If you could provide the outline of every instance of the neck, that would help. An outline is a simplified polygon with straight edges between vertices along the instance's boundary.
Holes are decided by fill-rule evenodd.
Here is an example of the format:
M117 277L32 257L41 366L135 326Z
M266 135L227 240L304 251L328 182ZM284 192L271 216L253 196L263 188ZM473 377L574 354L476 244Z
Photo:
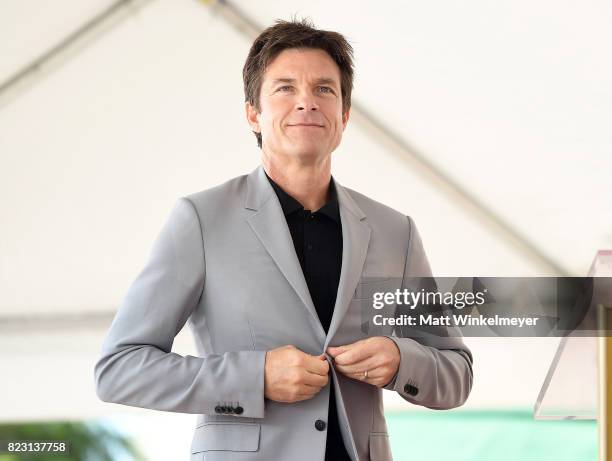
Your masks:
M267 155L264 151L262 154L262 162L264 169L270 178L275 182L286 192L293 197L307 210L315 211L322 207L328 199L327 195L331 176L331 162L330 155L319 161L306 164L302 164L292 161L283 161L283 159Z

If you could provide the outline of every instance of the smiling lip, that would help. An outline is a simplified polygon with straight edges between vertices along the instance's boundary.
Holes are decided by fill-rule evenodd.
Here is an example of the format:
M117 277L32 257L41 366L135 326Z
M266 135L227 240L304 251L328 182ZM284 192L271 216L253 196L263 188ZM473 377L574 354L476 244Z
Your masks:
M322 125L314 124L309 124L306 123L302 124L291 124L287 126L298 126L315 127L323 127Z

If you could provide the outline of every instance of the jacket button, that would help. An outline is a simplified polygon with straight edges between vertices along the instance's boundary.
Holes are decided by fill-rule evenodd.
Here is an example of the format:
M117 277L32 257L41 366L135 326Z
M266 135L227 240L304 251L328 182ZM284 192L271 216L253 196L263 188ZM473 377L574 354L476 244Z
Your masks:
M406 384L404 387L404 392L410 395L415 396L417 395L419 391L417 387L413 385L409 384Z
M324 431L326 428L326 423L322 420L319 419L315 421L315 428L319 431Z
M238 406L234 409L234 413L238 415L240 415L242 414L244 410L243 407L239 406Z
M221 413L222 411L222 410L221 406L217 405L214 409L215 413Z

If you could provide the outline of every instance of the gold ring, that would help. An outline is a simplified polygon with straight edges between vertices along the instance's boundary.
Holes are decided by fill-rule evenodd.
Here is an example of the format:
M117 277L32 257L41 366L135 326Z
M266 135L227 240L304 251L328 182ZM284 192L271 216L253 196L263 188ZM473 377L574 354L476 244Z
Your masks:
M364 378L362 379L366 380L368 377L368 370L367 370L365 371L364 372Z

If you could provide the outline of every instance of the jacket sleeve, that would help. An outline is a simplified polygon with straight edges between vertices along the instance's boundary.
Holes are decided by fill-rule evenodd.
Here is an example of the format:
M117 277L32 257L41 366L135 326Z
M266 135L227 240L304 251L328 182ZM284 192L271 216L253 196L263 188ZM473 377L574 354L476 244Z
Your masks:
M448 409L458 407L466 401L472 388L473 374L472 365L473 361L471 352L462 339L460 331L454 326L448 327L436 327L426 332L422 331L410 338L410 330L396 327L393 335L388 337L394 341L400 352L400 364L397 374L384 388L395 391L408 402L433 409ZM406 257L402 287L417 291L415 284L419 277L432 277L430 266L425 254L420 236L413 220L408 216L409 240Z
M97 395L102 401L165 411L200 414L215 414L215 408L238 416L264 418L264 377L265 351L240 351L206 355L202 357L184 356L171 352L174 339L198 304L204 287L205 277L205 264L202 231L196 209L188 198L180 198L174 205L169 217L153 244L147 263L128 290L115 316L102 346L101 355L93 368Z

